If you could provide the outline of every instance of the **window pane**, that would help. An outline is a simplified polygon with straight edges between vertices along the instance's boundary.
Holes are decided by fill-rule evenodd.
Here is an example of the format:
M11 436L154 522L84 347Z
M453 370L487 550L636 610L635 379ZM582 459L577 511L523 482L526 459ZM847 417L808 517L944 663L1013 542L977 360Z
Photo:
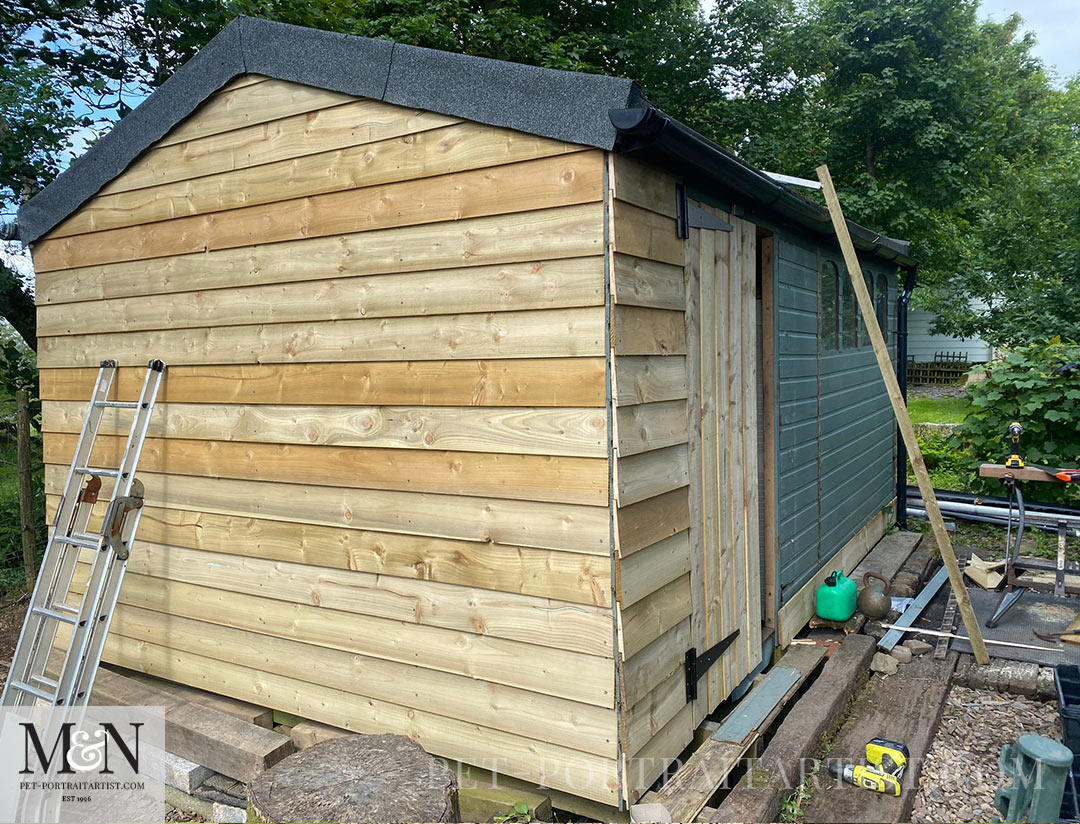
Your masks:
M819 318L819 333L822 349L828 351L838 349L838 329L838 267L833 261L827 261L822 265L820 293L821 306Z
M860 346L870 346L870 337L868 329L860 310L858 313L860 334ZM871 305L874 305L874 284L872 275L868 273L864 273L865 284L870 297Z
M884 274L878 275L878 289L876 297L876 311L878 322L881 328L882 334L887 344L889 344L888 320L889 310L888 277Z
M854 348L858 346L858 333L856 317L856 300L853 285L849 276L845 273L841 277L841 293L842 297L841 306L842 347L847 348Z

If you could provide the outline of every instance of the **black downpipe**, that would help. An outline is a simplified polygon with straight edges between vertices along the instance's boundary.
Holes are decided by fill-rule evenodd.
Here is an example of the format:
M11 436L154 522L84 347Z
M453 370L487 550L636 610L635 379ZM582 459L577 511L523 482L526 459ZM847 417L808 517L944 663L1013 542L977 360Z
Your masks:
M916 285L917 275L917 264L906 268L906 275L902 291L897 298L897 350L896 375L901 394L906 405L907 395L907 377L908 307L912 293ZM907 501L907 451L899 425L897 431L897 477L896 481L897 523L900 529L906 529L908 524Z

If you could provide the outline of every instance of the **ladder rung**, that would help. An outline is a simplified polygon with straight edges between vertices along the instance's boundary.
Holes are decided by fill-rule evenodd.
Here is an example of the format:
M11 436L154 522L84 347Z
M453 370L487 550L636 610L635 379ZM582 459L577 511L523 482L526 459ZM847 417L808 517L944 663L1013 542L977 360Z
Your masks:
M51 689L55 692L59 686L58 682L43 675L34 675L29 679Z
M47 692L20 681L15 681L10 684L11 688L25 692L43 700L54 703L56 699L56 694Z
M99 549L101 545L100 538L94 539L72 536L54 536L54 542L92 549Z
M141 405L137 402L104 401L97 401L93 404L98 407L119 408L137 408Z
M77 624L77 619L54 610L44 607L34 607L32 610L33 613L72 625Z
M94 475L106 477L111 477L115 478L119 477L119 470L115 470L86 466L82 467L78 467L74 470L78 473Z
M56 603L51 606L57 611L74 615L78 615L80 610L65 603Z

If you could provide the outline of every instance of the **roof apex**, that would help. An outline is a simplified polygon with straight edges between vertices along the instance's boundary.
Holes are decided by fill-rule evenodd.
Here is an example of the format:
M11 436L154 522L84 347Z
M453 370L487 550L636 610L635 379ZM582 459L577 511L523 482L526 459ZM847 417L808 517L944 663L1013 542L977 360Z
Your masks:
M633 81L606 76L562 71L393 43L239 15L141 104L123 118L87 152L19 210L20 237L31 244L64 220L232 78L250 73L459 117L573 143L611 149L617 136L608 116L609 110L642 104L641 92Z

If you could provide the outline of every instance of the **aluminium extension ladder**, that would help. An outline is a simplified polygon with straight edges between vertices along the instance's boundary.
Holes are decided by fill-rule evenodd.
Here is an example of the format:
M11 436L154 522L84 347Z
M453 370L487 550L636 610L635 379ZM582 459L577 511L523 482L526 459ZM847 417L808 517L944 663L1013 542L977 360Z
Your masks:
M40 701L63 707L86 706L93 685L144 501L142 484L134 477L165 367L161 360L150 360L138 402L107 400L118 374L115 360L102 360L95 386L51 529L43 559L2 695L0 706L34 706ZM133 409L134 415L118 469L89 466L104 411L108 408ZM94 550L90 571L80 602L68 603L69 591L81 550ZM57 679L49 678L46 670L60 623L73 627ZM94 504L101 498L102 478L116 479L99 535L87 532Z

